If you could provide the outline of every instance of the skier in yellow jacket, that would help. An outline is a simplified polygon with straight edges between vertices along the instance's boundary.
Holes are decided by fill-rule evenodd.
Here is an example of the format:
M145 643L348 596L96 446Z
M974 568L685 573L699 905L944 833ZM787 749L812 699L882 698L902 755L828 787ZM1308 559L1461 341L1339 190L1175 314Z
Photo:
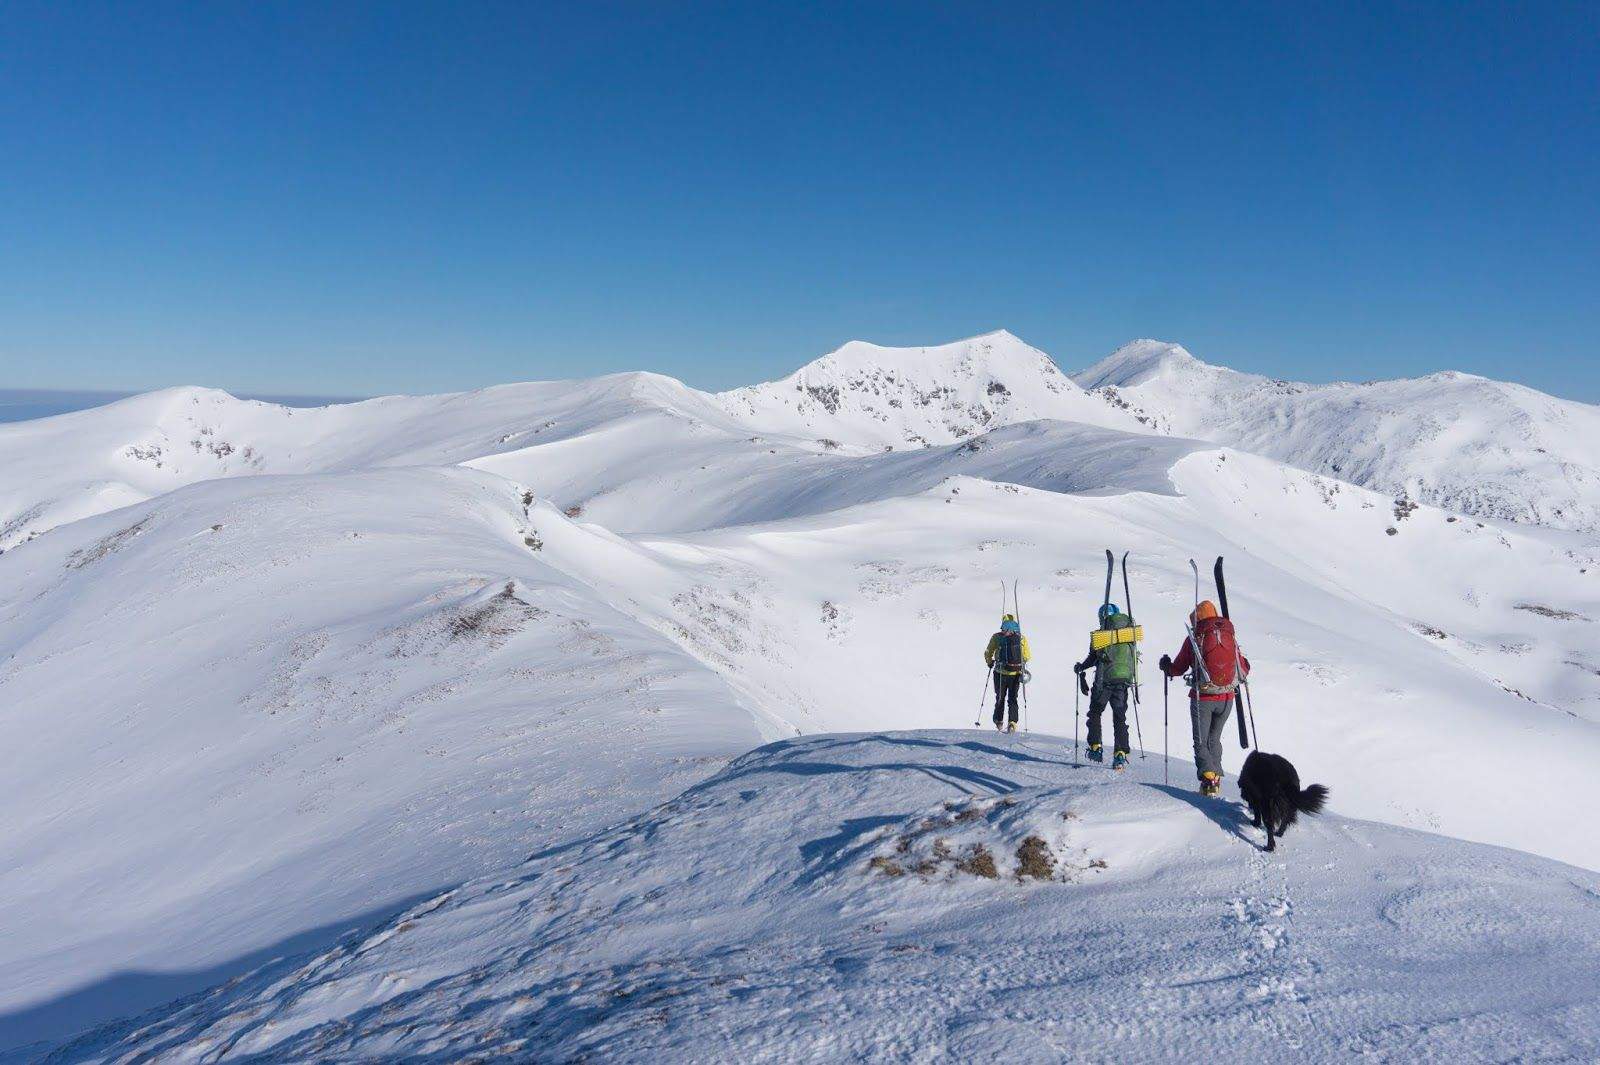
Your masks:
M991 636L984 654L985 661L993 673L996 698L993 719L996 729L1008 732L1016 731L1018 718L1019 692L1031 654L1027 639L1022 635L1019 624L1013 614L1005 614L999 630ZM1009 721L1003 712L1009 704Z

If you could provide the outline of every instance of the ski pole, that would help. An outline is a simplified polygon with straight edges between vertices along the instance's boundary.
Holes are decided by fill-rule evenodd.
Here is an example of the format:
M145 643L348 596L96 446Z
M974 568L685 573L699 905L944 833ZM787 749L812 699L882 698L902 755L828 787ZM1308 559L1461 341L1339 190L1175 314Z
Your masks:
M1253 700L1247 680L1241 683L1245 695L1242 704L1248 711L1250 729L1254 741L1253 745L1255 749L1259 750L1259 736L1253 716Z
M983 708L987 700L987 696L993 674L993 667L986 667L985 679L983 687L980 692L979 719L975 721L974 728L980 728Z
M1074 716L1074 764L1076 768L1079 764L1079 725L1081 698L1081 687L1075 683L1074 688L1075 697Z
M1163 762L1164 776L1164 784L1170 784L1170 754L1169 731L1170 678L1164 674L1163 693L1163 704L1164 758Z
M1135 687L1133 693L1133 705L1136 727L1136 735L1140 746L1141 760L1146 757L1145 750L1143 746L1142 733L1142 725L1140 724L1139 703L1137 688Z

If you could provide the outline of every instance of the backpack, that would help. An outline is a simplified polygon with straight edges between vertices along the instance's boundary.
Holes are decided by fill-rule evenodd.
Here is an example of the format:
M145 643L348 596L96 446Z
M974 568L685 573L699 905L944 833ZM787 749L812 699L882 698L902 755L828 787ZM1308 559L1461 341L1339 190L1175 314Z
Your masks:
M1197 670L1197 686L1201 693L1215 695L1233 694L1239 686L1238 670L1239 654L1233 626L1229 619L1221 617L1201 619L1197 624L1194 635L1197 642L1196 659L1202 668Z
M1097 683L1131 683L1136 677L1138 652L1136 643L1120 642L1112 644L1098 651ZM1123 613L1118 613L1109 617L1102 626L1103 631L1133 628L1133 618Z
M996 666L1007 673L1020 672L1024 666L1022 650L1022 636L1020 632L1009 633L1001 632L996 657Z

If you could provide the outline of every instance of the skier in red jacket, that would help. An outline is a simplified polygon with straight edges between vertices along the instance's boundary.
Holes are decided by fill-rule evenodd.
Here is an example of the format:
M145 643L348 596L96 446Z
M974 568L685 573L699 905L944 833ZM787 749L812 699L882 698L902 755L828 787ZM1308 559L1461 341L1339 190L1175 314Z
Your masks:
M1194 752L1201 793L1208 796L1218 795L1223 774L1222 758L1223 752L1222 736L1240 683L1250 672L1250 663L1238 648L1231 622L1221 616L1211 601L1202 601L1190 615L1190 638L1186 639L1176 658L1163 655L1158 665L1166 676L1176 677L1190 671L1191 718ZM1199 655L1195 654L1195 640L1199 643Z

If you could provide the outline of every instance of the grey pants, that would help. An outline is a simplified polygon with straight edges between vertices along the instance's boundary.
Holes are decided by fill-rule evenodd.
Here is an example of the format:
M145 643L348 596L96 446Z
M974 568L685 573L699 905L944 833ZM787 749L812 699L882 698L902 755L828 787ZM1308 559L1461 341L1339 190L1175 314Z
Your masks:
M1215 772L1219 778L1223 775L1223 733L1232 708L1233 699L1212 701L1201 700L1191 693L1191 715L1194 755L1198 777L1204 780L1204 773Z

